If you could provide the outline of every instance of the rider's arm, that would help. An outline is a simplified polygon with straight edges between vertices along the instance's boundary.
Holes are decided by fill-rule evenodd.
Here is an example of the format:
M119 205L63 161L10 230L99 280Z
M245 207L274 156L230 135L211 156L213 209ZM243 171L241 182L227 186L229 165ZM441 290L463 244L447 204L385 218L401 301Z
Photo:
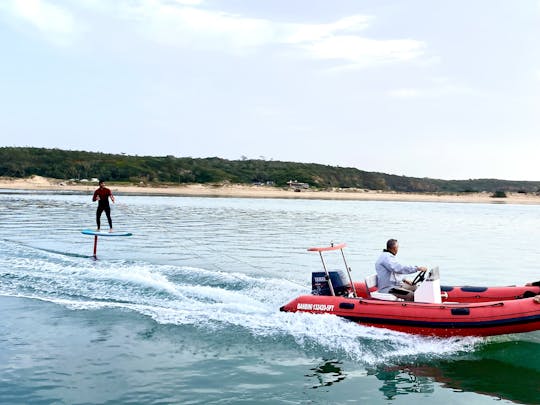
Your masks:
M395 273L400 274L409 274L414 273L418 271L424 271L428 270L425 267L419 266L403 265L398 262L394 256L390 256L388 259L387 263L386 263L389 268L389 270Z

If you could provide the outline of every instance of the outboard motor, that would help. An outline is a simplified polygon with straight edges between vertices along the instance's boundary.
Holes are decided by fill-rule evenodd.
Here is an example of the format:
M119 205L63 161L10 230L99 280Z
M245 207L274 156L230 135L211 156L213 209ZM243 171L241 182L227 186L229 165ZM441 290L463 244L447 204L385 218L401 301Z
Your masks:
M346 275L341 271L329 271L330 280L332 284L336 296L340 296L347 295L350 291L351 286L349 281ZM312 272L312 294L317 295L332 296L331 290L327 281L325 272Z

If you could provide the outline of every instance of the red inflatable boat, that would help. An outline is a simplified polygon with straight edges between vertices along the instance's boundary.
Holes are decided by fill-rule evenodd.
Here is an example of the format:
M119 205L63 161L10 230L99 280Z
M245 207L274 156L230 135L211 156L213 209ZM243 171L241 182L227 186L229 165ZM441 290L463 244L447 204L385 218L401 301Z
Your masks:
M376 275L371 275L362 282L353 282L343 251L345 244L307 249L319 253L325 272L314 272L312 276L313 294L299 296L279 309L285 312L304 312L336 315L364 325L385 328L403 332L444 337L455 336L485 336L536 331L540 329L540 299L534 297L540 293L540 281L524 286L492 287L456 287L440 286L438 269L429 270L425 275L419 274L413 282L417 287L413 301L404 301L391 294L378 293L376 289ZM341 252L346 272L328 271L322 252L337 251Z

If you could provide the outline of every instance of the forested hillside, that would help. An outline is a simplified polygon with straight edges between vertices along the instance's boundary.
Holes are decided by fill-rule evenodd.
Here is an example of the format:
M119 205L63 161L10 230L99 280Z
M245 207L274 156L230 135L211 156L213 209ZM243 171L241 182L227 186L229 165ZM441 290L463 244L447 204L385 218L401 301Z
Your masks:
M215 157L207 158L134 156L54 149L15 147L0 147L0 176L17 177L21 178L37 175L59 179L81 179L100 178L110 182L181 183L221 183L225 182L245 184L270 182L276 186L284 186L291 180L308 183L312 187L324 189L329 188L354 188L408 192L461 192L494 191L535 192L540 191L540 182L524 181L508 181L492 179L458 180L442 180L426 178L415 178L326 165L276 161L258 159L228 160Z

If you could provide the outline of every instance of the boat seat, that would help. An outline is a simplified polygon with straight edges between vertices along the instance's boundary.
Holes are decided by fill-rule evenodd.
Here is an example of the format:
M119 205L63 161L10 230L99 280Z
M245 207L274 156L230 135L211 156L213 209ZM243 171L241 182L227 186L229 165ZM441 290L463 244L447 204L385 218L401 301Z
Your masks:
M378 286L377 285L377 274L375 273L370 275L365 278L365 283L367 296L368 298L372 296L372 293L370 292L370 288Z
M376 299L390 301L403 301L403 299L401 299L394 295L389 293L383 293L376 291L372 292L371 293L371 298Z
M375 273L370 275L365 278L365 283L366 287L367 297L381 300L392 301L403 301L403 300L390 293L384 293L376 291L370 292L370 288L377 286L377 274Z

